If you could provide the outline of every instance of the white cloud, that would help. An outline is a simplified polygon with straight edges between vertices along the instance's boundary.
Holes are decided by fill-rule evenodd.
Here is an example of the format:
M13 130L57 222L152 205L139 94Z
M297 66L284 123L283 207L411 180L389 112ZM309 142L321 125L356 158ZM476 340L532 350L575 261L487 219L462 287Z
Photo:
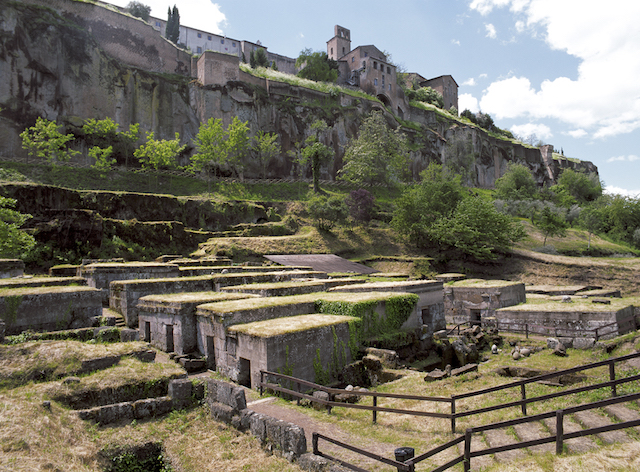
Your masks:
M216 34L223 34L222 27L226 22L226 17L221 11L219 5L209 0L181 0L176 4L180 15L180 24L204 31ZM142 3L151 7L151 16L166 20L167 18L167 8L172 5L163 0L143 0ZM130 0L106 0L110 3L123 7L127 6Z
M485 24L486 36L492 39L494 39L498 36L497 35L496 29L494 25L489 23L490 24Z
M511 131L516 135L523 137L528 137L534 135L536 135L539 139L546 140L550 139L553 135L550 128L546 125L542 124L530 123L520 125L515 125L511 127Z
M480 73L479 78L483 79L481 78L487 78L488 76L488 74L484 73L482 74L481 75Z
M516 21L515 26L516 30L518 33L522 33L525 29L525 23L522 21Z
M478 104L478 100L470 94L464 93L466 94L460 94L458 98L459 111L463 111L467 109L476 114L480 109Z
M566 134L576 139L584 137L588 135L587 131L583 129L577 129L575 130L569 131L564 134Z
M632 162L640 160L640 157L636 155L630 155L626 156L622 155L624 156L616 156L612 157L607 160L608 163L615 162Z
M640 197L640 190L628 190L617 187L611 186L606 186L603 192L607 194L614 195L620 195L628 197L636 198Z
M565 76L546 80L535 88L526 77L512 77L493 82L480 101L483 111L502 117L539 119L552 118L565 122L575 128L587 131L596 138L606 138L631 132L640 128L640 83L637 79L640 75L640 30L637 26L637 20L640 16L640 1L626 1L623 8L587 8L582 0L473 0L469 7L486 17L494 8L506 7L534 34L538 30L549 47L575 57L580 60L575 81Z
M464 86L475 86L476 84L476 82L474 78L473 77L468 79L461 84Z
M451 43L455 45L460 46L461 44L459 40L457 40L453 39L452 41L451 39Z

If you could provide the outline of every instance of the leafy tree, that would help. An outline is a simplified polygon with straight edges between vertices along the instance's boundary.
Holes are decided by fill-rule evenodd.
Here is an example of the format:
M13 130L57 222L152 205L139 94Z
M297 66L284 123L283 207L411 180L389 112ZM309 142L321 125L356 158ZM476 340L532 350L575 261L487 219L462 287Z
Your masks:
M578 222L584 229L588 231L588 250L590 248L591 235L601 230L604 224L604 214L603 209L595 205L591 205L581 210Z
M139 123L129 125L128 131L118 131L118 124L114 122L110 117L101 120L91 119L85 120L82 128L87 144L92 147L89 152L91 157L97 160L98 157L106 159L110 161L112 156L114 161L108 166L110 167L116 163L119 156L128 167L129 158L133 151L133 147L139 136ZM107 157L105 154L110 147L111 149ZM105 163L104 162L98 165L99 168Z
M250 54L250 58L249 62L250 66L252 69L257 67L257 64L255 56L254 51L251 51Z
M266 52L264 48L260 48L255 51L255 62L257 67L265 67L265 68L269 67L269 61Z
M281 153L281 145L277 142L278 136L276 133L265 133L264 131L260 130L254 138L253 148L255 151L261 164L263 172L263 178L266 178L266 168L269 161Z
M372 193L365 189L360 188L360 189L351 191L345 202L349 210L350 217L355 221L367 223L371 220L373 216L375 199Z
M132 1L127 4L126 11L134 17L140 18L148 23L150 17L151 7L144 4L138 1Z
M590 202L595 200L602 195L602 185L596 173L587 174L582 172L579 172L566 168L559 177L556 185L552 187L552 191L556 194L560 204L566 207L570 207L574 203L581 203Z
M226 132L221 119L217 119L209 118L209 120L201 125L194 141L196 149L196 153L191 158L188 168L191 172L204 171L208 174L209 192L210 190L211 174L215 168L221 166L226 160Z
M360 127L358 138L350 141L348 145L343 159L344 164L339 174L339 178L353 183L357 185L370 185L378 183L388 185L394 184L407 179L409 164L409 149L406 137L399 129L394 130L389 127L382 113L375 112L366 118Z
M116 163L116 159L111 157L113 152L113 146L108 146L107 148L103 148L96 146L89 149L88 154L94 161L92 167L100 172L103 177L105 176L107 172L111 170Z
M329 59L326 52L314 52L309 48L302 51L296 60L296 67L300 69L297 75L302 78L322 82L336 82L338 75L338 65L336 61Z
M249 148L249 139L248 134L249 130L247 122L243 122L236 115L227 129L226 152L226 164L236 171L237 175L241 178L244 169L243 160Z
M549 236L554 237L556 236L561 237L565 236L568 225L562 214L555 211L549 206L545 206L542 210L540 214L536 216L533 222L534 226L540 229L544 235L544 239L543 246L546 246L546 241Z
M538 188L529 168L522 164L509 163L506 171L504 175L496 180L495 185L496 197L508 200L527 200L535 198L538 192Z
M336 196L329 197L317 195L309 200L308 205L309 212L315 224L319 229L329 231L337 224L343 223L346 219L348 215L348 210L343 198Z
M178 9L175 4L172 10L169 6L168 11L168 17L166 26L165 31L165 37L170 41L175 44L178 42L180 34L180 17Z
M22 142L22 147L27 151L29 155L42 159L46 159L48 163L54 165L58 162L68 161L73 156L80 152L68 149L68 143L74 140L74 136L71 134L62 135L59 131L57 122L38 117L34 126L26 129L20 135Z
M0 196L0 258L24 257L35 245L35 240L32 236L20 228L32 215L23 214L15 210L16 200Z
M162 168L172 169L177 167L177 156L182 153L187 145L180 146L180 141L179 134L175 132L175 139L171 140L155 140L153 131L147 134L147 142L134 152L134 156L140 161L143 169L153 169L157 171Z
M329 127L325 121L321 120L316 120L310 127L313 133L305 141L305 145L302 149L301 154L300 164L304 166L310 163L312 172L314 193L321 193L319 182L320 171L322 164L330 160L334 155L334 151L328 146L320 142L320 136L327 131Z
M434 226L432 232L433 237L442 245L454 247L465 254L472 256L479 260L487 260L496 259L496 251L504 251L511 247L513 243L525 237L524 229L510 217L497 211L491 202L478 197L469 197L460 201L450 218L440 218Z
M466 197L467 193L460 180L460 176L444 171L441 165L432 163L421 175L422 180L420 184L405 191L401 197L395 201L396 207L391 224L402 237L419 247L425 248L434 242L432 231L435 223L441 218L447 218L451 216L458 204Z

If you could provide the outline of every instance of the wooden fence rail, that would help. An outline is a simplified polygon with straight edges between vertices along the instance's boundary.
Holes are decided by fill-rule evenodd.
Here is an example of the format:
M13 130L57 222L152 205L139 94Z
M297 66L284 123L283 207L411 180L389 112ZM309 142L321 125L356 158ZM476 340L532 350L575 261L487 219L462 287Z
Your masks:
M320 439L382 463L396 467L399 472L411 472L415 471L415 465L463 442L465 451L444 464L432 470L431 472L442 472L463 462L465 472L470 471L472 458L545 444L556 443L556 455L562 454L565 441L576 438L640 426L640 419L577 431L572 433L564 433L564 417L577 412L598 409L611 405L640 400L640 393L634 393L613 398L530 416L490 424L467 429L464 434L431 450L402 462L391 460L317 433L313 432L313 450L314 454L333 460L352 470L359 472L370 472L365 469L321 452L318 441ZM534 422L556 417L556 434L547 437L479 450L471 452L471 443L473 434L485 432L491 430L506 428L521 424Z
M450 397L434 397L371 392L353 391L331 388L293 377L269 371L262 371L259 386L261 395L268 389L296 397L298 402L303 399L326 405L330 414L332 407L340 407L372 411L373 422L377 423L377 413L382 412L448 419L451 423L451 432L455 433L457 419L503 409L519 407L523 415L527 415L527 406L532 403L543 402L555 398L606 388L611 389L611 397L617 397L617 386L640 380L640 375L633 375L616 379L616 364L640 357L640 352L634 353L585 365L541 375L475 391L459 394L454 394ZM527 385L600 367L608 367L609 379L608 381L565 390L550 394L527 398ZM462 400L482 395L487 395L509 389L519 389L520 399L491 406L464 411L456 411ZM451 413L424 412L425 411L380 407L377 403L378 398L390 398L441 403L449 403ZM334 396L343 394L372 397L372 405L351 404L333 401ZM320 399L302 392L302 386L309 390L319 390L329 394L329 400ZM282 383L272 383L265 381L271 376ZM287 382L295 388L287 388L281 384Z

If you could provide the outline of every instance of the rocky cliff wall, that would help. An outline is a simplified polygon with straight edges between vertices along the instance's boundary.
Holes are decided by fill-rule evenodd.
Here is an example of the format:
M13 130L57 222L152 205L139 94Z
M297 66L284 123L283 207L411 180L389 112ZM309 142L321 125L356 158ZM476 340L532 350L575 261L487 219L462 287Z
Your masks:
M330 94L252 76L240 70L238 81L205 86L190 78L191 71L180 67L190 63L184 52L174 47L143 22L89 3L67 0L48 1L34 0L19 2L0 0L0 77L7 80L0 81L0 155L24 155L18 135L39 116L65 124L65 128L72 131L86 119L111 117L124 128L133 123L140 123L142 132L153 131L158 138L172 138L177 131L184 142L191 143L201 123L212 117L221 118L226 125L236 116L248 122L252 133L262 130L279 133L283 152L268 164L268 178L292 177L298 173L288 152L310 134L309 126L315 119L325 119L331 128L322 139L335 150L335 159L322 170L322 178L334 179L349 141L356 136L360 123L372 110L381 110L392 127L403 125L376 100L356 97L344 93ZM470 158L465 164L470 185L492 187L496 179L504 173L508 162L518 162L528 165L539 183L555 180L562 165L598 171L592 164L545 160L540 150L493 137L477 127L448 119L433 111L413 108L407 118L412 124L403 128L412 141L412 172L415 177L433 161L442 163L447 157L447 146L459 140ZM246 162L245 177L261 177L263 171L257 160L249 156ZM85 152L79 160L89 161Z

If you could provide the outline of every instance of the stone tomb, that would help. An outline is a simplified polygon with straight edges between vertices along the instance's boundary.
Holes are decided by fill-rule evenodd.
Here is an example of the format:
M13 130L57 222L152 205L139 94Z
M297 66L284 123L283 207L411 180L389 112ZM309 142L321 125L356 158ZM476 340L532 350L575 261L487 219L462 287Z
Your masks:
M25 266L23 261L19 259L0 259L0 279L10 278L15 277L20 277L23 275Z
M363 302L372 304L371 311L362 322L361 327L363 333L375 326L374 317L380 325L387 320L386 304L389 299L401 295L412 295L407 293L385 292L347 293L335 292L321 292L310 294L250 299L203 304L197 307L198 348L200 352L212 353L209 347L213 345L213 355L215 355L217 370L235 381L247 372L247 358L238 357L236 347L238 343L237 336L231 335L229 329L233 326L297 316L315 314L330 302L340 302L343 306ZM304 358L292 358L301 370L313 365L313 356ZM415 305L402 321L416 315ZM316 345L308 348L314 350L323 346ZM305 340L302 333L298 339Z
M354 317L322 314L309 314L233 325L227 329L227 375L246 387L258 388L260 380L260 370L279 372L313 382L319 381L316 370L321 366L330 366L334 364L342 366L353 361L349 347L350 333L349 323L360 323L359 319Z
M179 266L173 264L134 262L130 263L98 263L80 266L77 271L77 275L86 279L88 286L102 290L102 299L103 305L108 306L110 293L109 294L110 283L117 280L127 280L178 277L180 275Z
M139 330L141 339L166 352L174 352L181 355L196 352L197 348L196 307L201 304L227 300L231 300L254 297L256 295L227 293L207 291L208 292L179 293L156 295L149 295L141 298L137 305L138 311ZM215 358L212 351L208 357L209 367L215 370ZM207 353L207 346L203 354Z
M468 322L478 322L487 317L493 317L496 309L517 305L526 302L525 283L499 280L468 279L449 283L444 288L444 305L446 322L455 325Z
M595 329L613 323L617 324L598 330L598 337L611 337L626 333L636 329L635 320L632 319L634 315L634 307L631 300L612 298L610 304L593 303L592 299L573 298L568 302L552 300L546 301L537 299L535 303L527 303L516 306L502 308L495 311L495 317L498 322L511 323L510 329L525 330L525 325L529 325L529 332L536 332L536 326L553 328L558 331L550 332L544 330L544 335L576 338L585 337L595 337Z
M216 274L193 277L179 277L133 280L119 280L111 283L109 305L111 309L123 315L128 326L132 328L138 328L138 300L147 295L167 293L198 292L219 291L224 286L247 284L251 282L262 283L267 282L286 281L296 278L319 278L326 277L326 273L311 271L281 271L277 272L225 274Z
M16 335L28 329L39 331L49 331L80 328L93 326L97 318L102 316L102 306L101 291L92 287L59 286L57 287L26 287L0 290L0 316L5 321L6 335Z
M406 321L402 329L418 328L424 325L429 327L431 333L447 328L444 315L443 290L443 282L432 280L419 280L417 281L399 281L385 282L363 283L347 286L339 286L328 290L331 292L369 292L373 291L414 293L420 297L415 315Z

